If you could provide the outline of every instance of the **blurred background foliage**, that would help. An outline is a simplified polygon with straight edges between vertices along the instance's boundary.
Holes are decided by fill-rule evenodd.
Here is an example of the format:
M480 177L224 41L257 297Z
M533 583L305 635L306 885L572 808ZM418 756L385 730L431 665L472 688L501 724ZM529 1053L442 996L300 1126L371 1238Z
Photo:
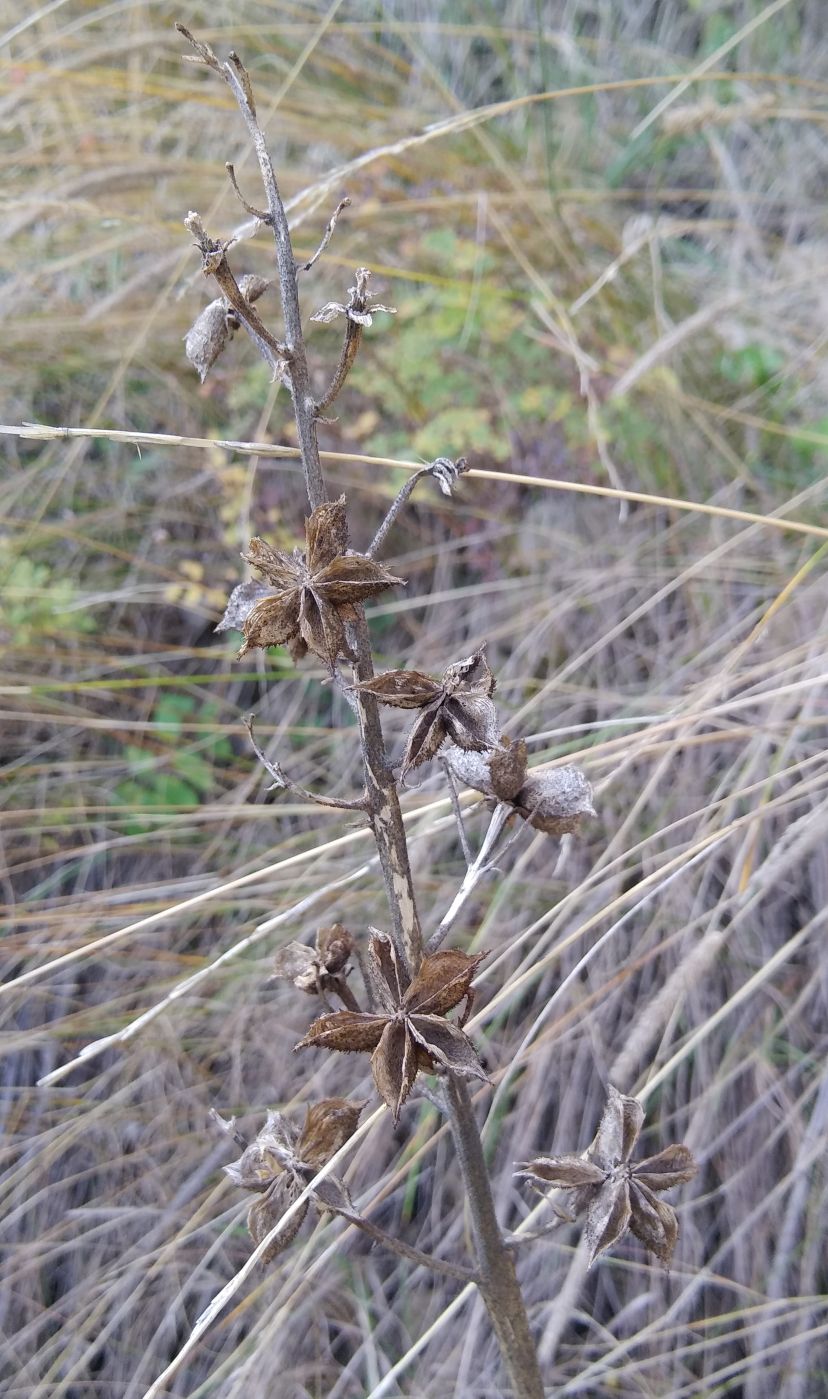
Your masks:
M392 566L410 582L370 610L379 660L437 671L487 638L507 731L528 734L533 762L576 756L596 785L597 822L562 848L526 833L459 933L464 945L491 947L475 1031L499 1088L485 1131L506 1224L527 1213L509 1164L537 1152L585 1148L598 1120L605 1081L649 1094L647 1149L685 1137L705 1166L679 1205L684 1240L668 1280L633 1245L583 1278L570 1230L527 1252L522 1270L551 1393L807 1399L826 1392L826 981L825 545L828 89L822 0L565 0L310 0L294 3L55 0L27 14L7 0L1 14L0 115L4 420L183 436L188 444L4 438L0 515L3 801L0 824L7 977L89 950L4 993L3 1371L10 1396L139 1399L249 1249L206 1117L210 1105L245 1117L327 1092L360 1092L354 1063L290 1056L308 1007L260 987L274 946L336 916L357 930L386 919L374 875L327 894L364 859L367 846L349 822L266 794L240 721L247 711L295 780L350 796L361 780L351 713L310 662L295 671L281 651L235 663L234 637L212 632L252 532L290 548L302 531L302 481L290 456L241 447L293 443L289 405L239 333L203 386L183 358L182 336L210 296L181 220L197 208L214 237L235 235L234 269L270 275L271 249L235 201L222 166L232 160L247 198L259 202L254 163L231 98L210 75L182 62L175 19L248 64L301 256L310 255L339 197L352 198L327 255L302 281L305 310L343 298L359 265L397 317L377 317L324 438L331 491L349 493L355 546L364 546L405 474L393 461L463 454L494 476L467 480L453 503L424 486L390 542ZM485 1324L475 1307L441 1324L454 1285L416 1274L327 1223L249 1284L164 1393L193 1396L501 1395ZM355 1158L350 1187L377 1218L426 1250L463 1252L462 1204L444 1132L426 1103L409 1108L397 1135L385 1120ZM425 922L439 920L463 868L436 771L404 795ZM545 489L551 478L797 518L813 535ZM200 970L197 987L48 1089L32 1085L94 1040L115 1036ZM309 347L320 391L338 355L338 327L309 325ZM207 970L269 917L314 894L314 908ZM275 296L258 304L278 327Z

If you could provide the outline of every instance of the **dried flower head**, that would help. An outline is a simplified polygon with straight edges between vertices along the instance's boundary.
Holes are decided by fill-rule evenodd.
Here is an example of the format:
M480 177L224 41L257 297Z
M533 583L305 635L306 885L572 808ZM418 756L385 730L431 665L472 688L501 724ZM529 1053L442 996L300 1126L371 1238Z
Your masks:
M294 1203L309 1182L351 1136L356 1128L364 1102L336 1098L309 1105L301 1132L279 1112L269 1111L265 1124L253 1142L245 1147L240 1158L223 1168L233 1183L260 1196L250 1207L247 1223L251 1236L257 1244L269 1234L290 1204ZM261 1260L268 1263L288 1246L300 1228L309 1208L306 1200L271 1242ZM323 1209L328 1197L334 1203L349 1202L344 1184L333 1177L327 1177L314 1192L314 1202ZM214 1112L214 1117L227 1132L234 1133L234 1122L226 1123Z
M581 770L571 765L540 771L528 770L525 741L501 737L496 746L487 751L473 753L453 744L445 749L445 756L453 773L460 781L492 798L511 805L517 814L537 829L555 836L576 830L584 818L596 815L592 803L592 788Z
M590 1248L590 1263L620 1240L629 1229L665 1266L669 1266L678 1236L678 1221L673 1207L658 1199L656 1194L692 1180L698 1168L689 1148L682 1144L669 1146L657 1155L633 1164L629 1159L643 1124L644 1112L640 1104L611 1087L594 1144L586 1156L566 1155L536 1158L516 1173L541 1190L551 1187L573 1191L573 1213L586 1212L585 1235Z
M345 497L317 507L306 521L306 552L295 550L289 555L276 550L258 537L250 542L250 552L243 556L267 578L267 585L244 583L234 590L218 629L241 628L246 638L238 656L257 646L287 645L295 661L311 650L333 668L338 656L348 653L344 625L356 619L356 606L402 581L365 555L349 552Z
M349 296L347 304L328 302L309 318L315 322L328 323L340 316L345 316L353 323L360 326L371 326L373 315L377 312L395 315L397 309L377 303L373 304L374 294L368 291L368 284L371 274L369 269L358 268L355 275L355 285L349 288Z
M297 988L311 994L317 994L339 990L354 945L352 936L342 924L338 923L318 929L313 949L292 940L278 951L274 959L272 975L268 981L291 980Z
M438 681L421 672L400 670L387 672L359 686L360 690L371 694L382 704L397 708L422 710L409 735L402 762L401 777L434 757L445 742L450 741L463 750L486 750L497 742L497 713L490 697L495 687L495 680L485 658L485 647L481 647L472 655L449 666Z
M343 1011L317 1018L296 1048L314 1046L343 1051L372 1052L371 1067L377 1091L392 1111L395 1123L420 1069L431 1073L446 1069L465 1077L487 1078L472 1044L461 1028L444 1018L451 1009L466 1002L460 1026L468 1016L472 998L471 981L485 954L468 955L457 949L442 950L424 958L415 979L410 982L391 939L386 934L374 933L365 962L378 1009L373 1012Z

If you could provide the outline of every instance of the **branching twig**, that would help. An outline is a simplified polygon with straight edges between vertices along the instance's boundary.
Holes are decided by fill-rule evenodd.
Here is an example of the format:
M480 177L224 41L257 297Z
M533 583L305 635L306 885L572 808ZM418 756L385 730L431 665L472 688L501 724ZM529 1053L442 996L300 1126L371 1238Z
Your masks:
M273 371L275 377L284 378L285 368L291 357L288 348L273 336L249 301L245 298L229 266L226 256L227 245L212 239L207 235L199 215L192 210L184 221L187 228L195 237L202 256L202 263L204 274L213 276L226 300L235 312Z
M297 272L309 271L325 250L330 242L340 214L346 207L350 207L352 201L346 195L338 204L328 224L318 247L310 259L306 262L297 264Z
M257 757L273 780L272 787L267 790L287 790L300 797L313 803L335 809L368 812L368 801L366 793L359 799L342 799L315 794L287 778L280 765L267 757L256 741L254 734L254 715L248 715L244 721L252 746Z
M419 481L427 476L432 476L438 483L443 494L451 495L455 484L460 475L468 469L468 464L465 458L461 457L454 461L446 457L439 457L428 465L417 471L405 481L378 530L367 552L370 557L375 557L399 515Z
M247 202L242 193L237 181L233 164L229 162L225 162L225 167L233 189L244 210L262 224L268 226L270 225L270 216L267 212L259 210Z

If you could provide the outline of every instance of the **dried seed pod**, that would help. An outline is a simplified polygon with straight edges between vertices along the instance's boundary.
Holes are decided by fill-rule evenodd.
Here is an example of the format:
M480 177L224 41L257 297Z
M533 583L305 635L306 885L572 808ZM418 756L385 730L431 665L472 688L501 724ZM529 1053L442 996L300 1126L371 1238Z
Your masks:
M369 978L376 989L379 1011L368 1013L346 1010L317 1018L296 1048L315 1046L347 1052L372 1052L371 1068L377 1090L392 1112L396 1121L420 1069L431 1073L444 1068L465 1077L487 1078L473 1046L460 1027L444 1019L449 1011L470 998L472 977L486 954L468 955L457 949L440 951L423 959L416 977L409 983L391 938L376 932L371 940L367 958Z
M541 1190L549 1187L572 1191L575 1214L586 1212L584 1233L590 1249L590 1263L614 1245L629 1229L664 1266L669 1266L678 1236L678 1220L671 1206L656 1198L657 1193L691 1181L699 1169L688 1147L682 1144L671 1145L657 1155L634 1164L629 1158L638 1139L645 1115L637 1100L624 1096L610 1085L606 1106L593 1145L586 1158L573 1155L539 1157L516 1172Z

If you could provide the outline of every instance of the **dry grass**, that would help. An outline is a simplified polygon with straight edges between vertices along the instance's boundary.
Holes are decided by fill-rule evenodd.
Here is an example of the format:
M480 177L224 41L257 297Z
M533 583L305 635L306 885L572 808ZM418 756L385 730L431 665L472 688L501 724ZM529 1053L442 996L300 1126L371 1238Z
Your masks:
M401 473L360 459L466 449L495 477L468 481L454 504L425 489L391 545L408 590L372 610L380 656L434 670L487 638L509 731L532 734L533 761L577 758L596 786L599 820L564 847L527 830L457 933L467 947L491 947L472 1030L498 1085L479 1094L504 1222L515 1229L533 1207L511 1179L511 1162L590 1142L608 1080L647 1099L646 1148L686 1139L703 1169L678 1202L683 1237L669 1278L630 1245L585 1276L572 1230L523 1247L521 1269L551 1394L812 1399L828 1392L825 1155L828 1109L826 634L824 279L827 81L821 4L725 7L555 4L235 4L227 7L133 3L4 8L2 243L6 419L207 438L286 442L287 409L240 338L204 390L183 362L181 337L205 297L180 219L193 206L222 234L242 221L221 174L227 158L255 203L252 166L229 97L180 60L173 18L249 60L304 252L345 189L354 202L305 294L308 310L346 289L353 266L369 264L398 321L374 329L323 445L348 455L329 466L330 487L350 493L369 539ZM93 439L38 442L8 437L0 500L5 584L2 845L5 928L2 1350L5 1393L18 1399L140 1399L250 1252L237 1197L220 1173L228 1150L208 1129L209 1106L248 1116L322 1092L360 1091L361 1063L290 1053L308 1018L296 995L261 989L273 948L334 915L356 929L385 918L367 839L346 819L264 796L240 720L249 709L297 781L350 795L360 771L350 712L308 663L295 673L277 653L238 664L212 627L252 526L287 542L302 520L300 482L290 457ZM484 1313L459 1288L375 1251L337 1221L308 1232L269 1271L252 1273L161 1393L207 1399L500 1396ZM366 1212L424 1250L465 1257L463 1207L446 1131L426 1102L407 1108L397 1134L381 1114L351 1159L349 1184ZM462 863L436 771L404 796L424 920L432 928L454 894ZM543 477L713 504L721 515L649 506L543 488ZM100 1039L99 1053L48 1088L33 1085ZM815 531L795 534L727 514L794 518ZM318 364L333 363L335 339L321 326L310 340ZM236 258L266 270L267 242L257 237ZM671 92L676 100L633 141L630 134ZM705 72L683 93L675 84L709 58Z

